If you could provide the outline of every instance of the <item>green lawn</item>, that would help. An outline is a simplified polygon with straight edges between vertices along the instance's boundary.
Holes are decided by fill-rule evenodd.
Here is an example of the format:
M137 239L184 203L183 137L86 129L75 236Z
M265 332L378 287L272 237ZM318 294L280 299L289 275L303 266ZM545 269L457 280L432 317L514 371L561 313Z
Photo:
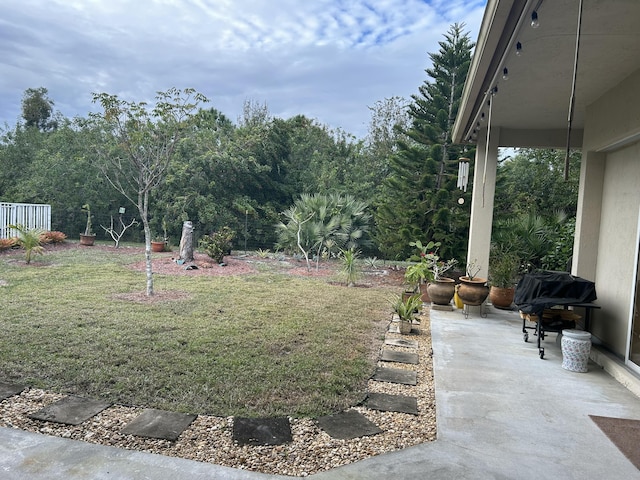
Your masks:
M183 292L181 299L146 304L118 298L118 294L145 291L145 275L127 266L144 259L140 251L118 252L88 247L50 251L33 259L34 265L25 265L21 251L0 253L0 279L9 284L0 288L0 380L19 382L56 392L89 396L116 403L203 414L257 416L277 415L316 416L338 411L362 400L367 380L371 376L389 317L389 299L395 291L382 288L347 288L322 280L296 277L264 266L257 274L223 277L154 275L156 292Z

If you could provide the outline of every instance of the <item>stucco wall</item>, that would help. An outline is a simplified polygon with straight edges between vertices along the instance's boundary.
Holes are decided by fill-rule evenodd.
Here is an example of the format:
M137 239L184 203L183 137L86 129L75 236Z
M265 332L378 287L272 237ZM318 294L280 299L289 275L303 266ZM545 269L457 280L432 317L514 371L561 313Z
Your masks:
M596 284L599 301L602 309L594 323L592 332L623 357L626 348L629 318L629 308L632 297L632 284L634 276L638 221L638 213L640 203L640 144L634 145L608 154L605 163L602 203L602 211L599 236L599 249L596 267Z
M590 270L594 271L599 303L603 310L594 312L593 333L617 354L624 357L626 351L629 323L629 313L633 295L633 282L636 266L636 251L638 239L638 218L640 210L640 144L637 137L640 132L640 71L637 71L588 107L584 135L583 154L586 162L591 157L600 162L604 159L604 164L590 173L587 168L585 185L596 185L602 187L582 190L584 210L578 212L582 231L578 231L577 235L595 234L588 226L600 219L597 244L583 240L582 245L594 245L579 250L579 255L584 257L577 263L584 265L593 262ZM600 197L601 213L592 207L598 199L592 195ZM589 251L597 247L597 252Z

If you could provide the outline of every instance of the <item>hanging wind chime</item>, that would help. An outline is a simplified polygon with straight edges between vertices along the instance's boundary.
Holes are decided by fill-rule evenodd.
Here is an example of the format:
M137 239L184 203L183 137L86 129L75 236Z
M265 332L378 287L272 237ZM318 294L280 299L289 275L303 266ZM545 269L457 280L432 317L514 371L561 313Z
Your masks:
M469 171L470 159L468 158L462 157L458 159L458 173L457 188L465 192L467 191Z

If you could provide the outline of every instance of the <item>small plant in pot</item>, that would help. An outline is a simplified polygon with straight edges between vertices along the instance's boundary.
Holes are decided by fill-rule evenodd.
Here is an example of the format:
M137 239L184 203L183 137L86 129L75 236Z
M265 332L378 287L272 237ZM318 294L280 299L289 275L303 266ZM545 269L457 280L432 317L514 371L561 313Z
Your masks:
M414 316L419 310L422 304L419 294L416 294L405 298L401 296L396 297L392 303L393 312L398 316L398 320L399 330L401 334L406 334L411 333Z
M455 280L444 277L444 273L450 270L457 264L457 260L451 259L446 261L440 260L435 253L429 255L431 258L431 271L434 279L428 283L428 291L432 304L446 306L450 304L455 292Z
M91 212L89 204L84 204L82 207L82 211L87 213L87 221L84 233L80 235L80 245L90 246L94 245L96 235L93 233L92 229Z
M151 242L151 250L154 252L164 252L166 243L162 237L158 236L156 236Z
M482 268L475 260L466 264L466 271L467 275L459 277L460 283L457 293L462 303L466 305L477 306L481 305L486 299L489 293L489 288L486 284L488 279L479 277L477 275Z
M516 279L520 265L520 259L514 253L493 249L491 255L489 265L489 278L491 286L489 298L493 306L497 308L510 309L514 296Z
M436 251L440 245L440 242L435 242L431 241L426 244L422 244L420 240L414 242L410 242L410 246L416 247L420 252L411 256L408 261L414 262L406 268L404 279L409 288L408 292L412 294L420 291L422 301L426 303L431 301L428 295L427 286L428 282L434 280L434 275L432 271L432 262Z

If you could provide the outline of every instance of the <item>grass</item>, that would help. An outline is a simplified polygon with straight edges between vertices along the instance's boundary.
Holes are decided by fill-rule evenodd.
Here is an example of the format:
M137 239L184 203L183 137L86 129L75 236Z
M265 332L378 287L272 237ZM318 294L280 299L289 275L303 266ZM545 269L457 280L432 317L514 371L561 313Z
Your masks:
M389 317L389 290L378 288L347 288L321 280L295 277L263 267L257 274L223 277L154 275L156 292L182 292L177 300L148 303L132 302L117 295L144 291L144 273L134 271L127 266L144 258L137 252L75 248L48 252L34 265L25 265L22 251L0 254L0 278L9 284L0 288L0 380L19 382L39 388L102 399L121 404L203 414L257 416L287 415L312 417L338 411L363 400L367 380L373 373L382 335Z

